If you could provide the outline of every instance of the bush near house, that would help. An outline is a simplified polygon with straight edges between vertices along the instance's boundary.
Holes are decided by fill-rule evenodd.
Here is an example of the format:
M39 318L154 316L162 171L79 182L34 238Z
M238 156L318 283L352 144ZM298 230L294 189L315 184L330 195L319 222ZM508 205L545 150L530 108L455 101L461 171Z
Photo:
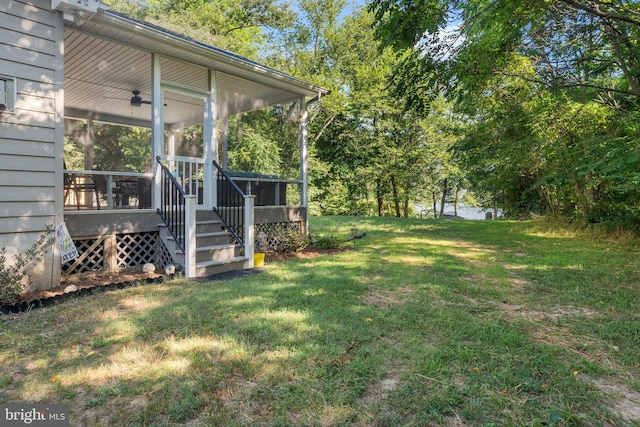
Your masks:
M47 227L29 249L22 253L16 254L11 264L7 259L5 247L0 248L0 303L11 303L17 301L26 288L29 283L28 269L42 260L44 256L55 242L55 235L52 227Z

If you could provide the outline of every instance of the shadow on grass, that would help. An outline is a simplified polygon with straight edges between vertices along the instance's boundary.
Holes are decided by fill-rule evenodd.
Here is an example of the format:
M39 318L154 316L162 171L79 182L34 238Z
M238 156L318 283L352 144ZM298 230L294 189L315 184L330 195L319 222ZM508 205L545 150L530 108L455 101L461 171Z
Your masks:
M610 370L591 356L579 357L573 348L574 340L555 343L539 339L539 327L561 334L578 329L584 342L608 333L619 338L633 331L631 324L616 329L608 320L595 333L588 329L591 319L575 324L553 324L543 317L539 325L505 312L504 305L521 304L525 310L553 311L553 305L567 301L580 307L589 306L604 295L605 290L583 291L578 282L598 273L586 264L597 262L598 248L588 249L578 240L539 235L523 224L358 219L326 221L324 227L338 233L351 228L354 221L367 235L353 251L269 266L266 273L227 282L196 283L183 281L101 295L25 316L0 337L0 361L8 368L0 379L3 386L0 402L26 400L71 403L75 425L247 425L446 424L459 417L470 423L596 423L614 416L598 404L597 390L574 374L610 375ZM616 303L616 315L624 311L624 284L609 298ZM586 256L583 270L575 270L575 262ZM633 369L624 356L621 360L622 368ZM633 342L630 351L639 351L640 344ZM579 291L567 297L567 292L578 287Z

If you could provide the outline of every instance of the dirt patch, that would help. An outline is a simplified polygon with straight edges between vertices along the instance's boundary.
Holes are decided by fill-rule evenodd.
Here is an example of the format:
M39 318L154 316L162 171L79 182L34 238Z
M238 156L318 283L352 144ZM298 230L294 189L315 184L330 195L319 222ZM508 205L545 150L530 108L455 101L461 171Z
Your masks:
M551 312L546 312L529 309L522 305L515 305L504 303L499 303L497 302L494 304L514 318L522 318L532 322L542 320L550 320L553 324L558 324L564 319L568 317L579 317L596 318L600 316L598 312L586 308L570 306L557 306L553 307Z
M380 383L380 388L382 392L389 392L393 391L397 388L399 381L399 379L395 378L385 378L387 379L383 379Z
M386 308L402 304L408 300L413 291L413 289L406 287L393 290L383 289L376 289L370 294L361 296L361 299L365 304L379 308Z
M613 407L609 408L616 414L626 422L636 422L640 421L640 393L638 392L632 391L623 385L611 383L603 379L596 379L593 383L601 390L607 394L617 399Z
M388 394L396 390L400 382L401 371L391 371L386 378L382 379L379 383L372 385L361 399L364 405L367 406L384 404L384 400L387 398Z

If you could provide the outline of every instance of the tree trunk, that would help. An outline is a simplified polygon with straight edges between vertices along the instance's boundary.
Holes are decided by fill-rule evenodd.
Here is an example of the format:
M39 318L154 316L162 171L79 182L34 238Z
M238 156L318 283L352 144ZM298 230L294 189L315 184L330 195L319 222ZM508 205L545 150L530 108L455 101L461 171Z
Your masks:
M404 218L408 218L409 214L409 200L410 199L406 198L404 200L403 212Z
M554 190L553 192L550 187L542 186L539 191L543 196L546 202L547 207L547 211L553 216L559 216L559 202Z
M400 204L397 186L395 179L395 178L392 174L391 179L391 183L392 187L393 195L395 210L395 215L398 219L399 218L401 217Z
M614 27L607 23L604 26L605 31L609 36L615 52L618 64L627 82L635 95L640 97L640 85L634 77L634 74L627 63L627 59L620 47L620 41L618 38L618 31Z
M437 218L437 204L436 193L434 192L432 192L433 208L433 212L434 218Z
M384 200L381 187L382 183L380 178L378 178L376 182L377 188L377 194L378 216L383 218L384 214Z
M454 203L454 214L457 218L457 205L460 188L458 187L457 186L455 190Z
M448 180L446 177L443 182L442 197L441 199L440 214L441 219L444 215L444 211L448 190L447 183L448 185Z
M506 192L503 191L503 213L507 211L507 197Z
M574 182L574 191L577 197L579 207L583 214L588 214L590 210L591 205L588 188L588 184L581 182L575 173L573 178Z

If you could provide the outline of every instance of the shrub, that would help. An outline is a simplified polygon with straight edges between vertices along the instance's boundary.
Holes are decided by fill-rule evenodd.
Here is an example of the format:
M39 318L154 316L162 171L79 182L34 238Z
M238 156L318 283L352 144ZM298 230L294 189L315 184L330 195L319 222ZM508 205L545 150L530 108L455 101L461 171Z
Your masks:
M6 247L0 248L0 302L9 303L17 301L29 282L29 277L27 273L27 268L41 261L55 241L55 235L52 227L48 226L28 250L15 256L13 264L7 266Z
M302 250L306 248L309 244L309 237L297 230L293 229L286 229L281 234L277 236L277 240L279 241L278 250L282 252L297 252Z
M324 250L331 249L335 249L339 248L344 240L343 238L337 235L333 234L320 234L318 235L313 235L311 239L311 245L316 248Z

